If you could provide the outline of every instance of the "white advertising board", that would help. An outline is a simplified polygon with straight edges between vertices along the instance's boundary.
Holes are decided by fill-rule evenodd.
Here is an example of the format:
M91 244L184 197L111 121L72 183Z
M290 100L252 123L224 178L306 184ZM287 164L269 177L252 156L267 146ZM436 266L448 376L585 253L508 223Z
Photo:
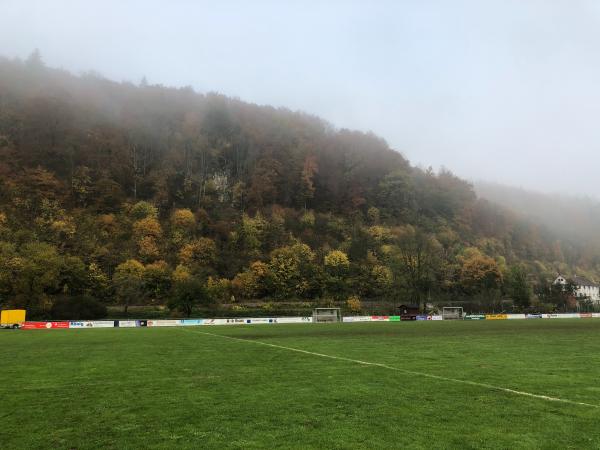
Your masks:
M346 316L342 318L342 321L346 323L361 322L368 322L372 321L371 316Z
M171 327L178 326L182 325L182 320L178 319L174 319L168 320L169 319L165 320L148 320L147 325L149 327Z
M281 324L288 323L312 323L312 317L280 317L275 319L277 323Z
M114 326L114 321L90 321L89 324L94 328L113 328Z
M79 329L84 328L114 328L114 321L70 321L69 324L69 328Z
M204 319L202 325L225 325L229 322L226 321L229 319Z
M246 321L247 324L269 324L276 323L277 319L271 318L247 318Z

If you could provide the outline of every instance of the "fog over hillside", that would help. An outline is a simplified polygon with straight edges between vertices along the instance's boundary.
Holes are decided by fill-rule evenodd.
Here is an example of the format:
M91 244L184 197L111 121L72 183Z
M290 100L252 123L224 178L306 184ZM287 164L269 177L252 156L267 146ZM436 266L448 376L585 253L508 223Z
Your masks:
M600 241L600 201L590 197L564 194L554 194L525 189L521 187L515 187L484 181L475 181L474 187L478 196L496 203L509 209L528 219L545 226L556 233L563 239L575 243L581 244Z
M394 1L360 2L351 0L323 2L230 1L225 2L133 0L129 1L0 0L0 55L23 58L38 47L48 65L79 73L93 68L112 80L138 82L145 76L149 83L180 87L190 86L201 92L214 91L255 103L311 112L338 127L374 132L416 164L438 168L444 166L463 177L478 178L535 189L593 195L600 190L598 177L600 132L596 119L600 114L599 55L600 29L600 2L588 1ZM563 175L576 160L578 177Z

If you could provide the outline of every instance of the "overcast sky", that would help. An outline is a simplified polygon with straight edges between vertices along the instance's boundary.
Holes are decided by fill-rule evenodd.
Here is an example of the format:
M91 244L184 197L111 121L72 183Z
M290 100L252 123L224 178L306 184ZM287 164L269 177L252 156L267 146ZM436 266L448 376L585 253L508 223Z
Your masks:
M0 0L0 55L25 57L35 48L40 48L45 63L78 72L94 69L110 79L136 81L146 75L148 82L174 86L190 85L200 91L216 91L256 103L283 106L316 114L338 126L376 132L416 164L438 168L442 165L469 179L484 179L552 192L562 191L600 197L600 1L559 0L345 1L130 1Z

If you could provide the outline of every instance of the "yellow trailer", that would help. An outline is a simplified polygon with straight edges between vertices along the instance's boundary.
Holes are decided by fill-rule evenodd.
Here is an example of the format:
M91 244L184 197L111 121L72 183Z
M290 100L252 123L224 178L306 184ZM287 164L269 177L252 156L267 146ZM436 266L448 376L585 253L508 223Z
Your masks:
M26 310L2 310L0 313L0 328L19 328L25 320L26 314Z

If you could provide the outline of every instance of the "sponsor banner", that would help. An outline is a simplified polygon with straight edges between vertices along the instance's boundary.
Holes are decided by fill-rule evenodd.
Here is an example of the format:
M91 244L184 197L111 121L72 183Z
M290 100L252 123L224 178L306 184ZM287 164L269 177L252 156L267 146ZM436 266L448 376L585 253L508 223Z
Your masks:
M73 329L82 328L110 328L114 327L114 321L70 321L69 324L69 328L75 328Z
M559 319L580 318L580 317L579 313L552 313L548 314L544 314L543 317L544 318Z
M247 318L233 318L231 319L223 319L227 325L236 325L251 324L253 319Z
M277 323L277 319L271 318L250 318L246 319L246 324L264 324ZM231 322L234 324L238 324L240 322ZM235 320L237 319L233 319L231 320Z
M64 329L69 328L69 322L64 322L23 322L21 328L26 329L58 329L56 328Z
M579 313L579 317L582 318L593 318L592 313Z
M389 321L398 322L402 319L401 318L400 316L389 316Z
M185 326L196 326L201 325L204 323L204 319L186 319L179 321L181 322L180 325Z
M27 321L22 323L21 328L24 329L46 329L46 323L44 322L33 322Z
M480 314L468 314L464 316L464 320L484 320L488 317L486 315Z
M370 322L371 320L371 316L346 316L342 318L342 321L346 323L359 322Z
M443 320L443 316L439 315L432 315L431 318L431 320Z
M182 325L183 320L176 319L172 320L148 320L146 326L151 327L169 327L178 326Z
M275 319L277 323L281 323L279 324L286 323L312 323L312 317L280 317Z
M371 321L389 321L389 316L371 316Z
M539 319L543 318L543 315L541 314L526 314L526 319Z
M592 317L595 318L600 318L600 313L592 313Z
M485 317L486 320L505 320L508 318L507 315L508 314L486 314Z
M89 323L91 327L96 328L111 328L115 326L114 321L91 321L87 323Z
M133 320L117 320L119 321L115 321L115 326L123 328L124 327L137 327L137 321Z
M578 313L565 313L564 314L560 314L559 313L558 318L580 318L580 314Z
M136 320L136 326L141 327L147 327L147 320Z
M507 319L511 320L518 319L526 319L526 315L524 314L507 314Z
M223 325L227 324L227 319L205 319L202 325Z
M427 315L417 315L416 318L416 320L420 321L425 320L431 320L431 316Z

